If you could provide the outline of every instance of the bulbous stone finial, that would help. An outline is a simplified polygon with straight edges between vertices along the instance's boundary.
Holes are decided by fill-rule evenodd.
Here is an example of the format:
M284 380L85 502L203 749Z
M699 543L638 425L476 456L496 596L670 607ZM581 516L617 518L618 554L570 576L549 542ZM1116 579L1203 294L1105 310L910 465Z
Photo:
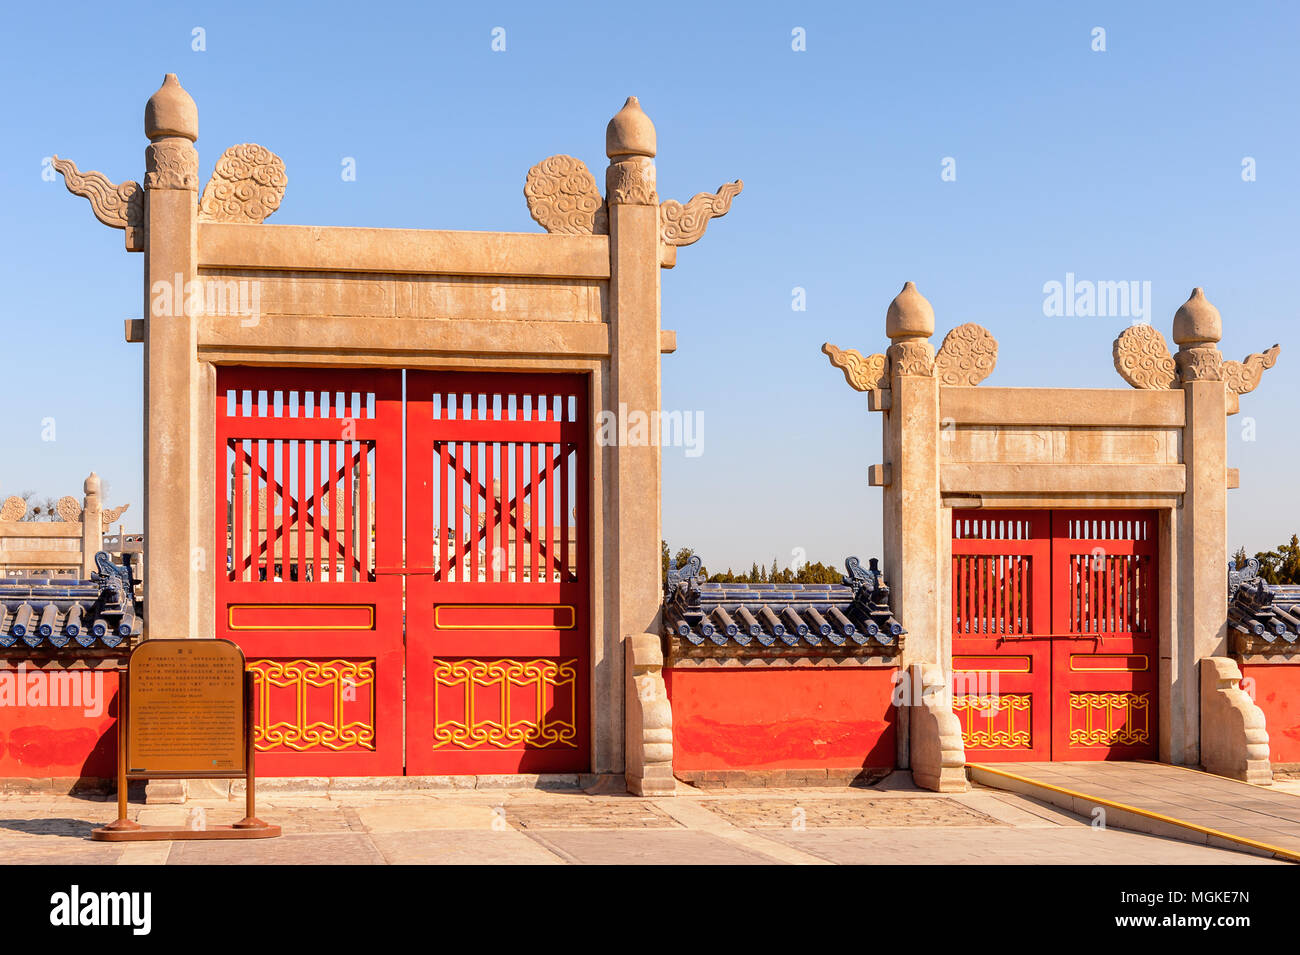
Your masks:
M83 484L83 492L87 495L98 495L101 490L101 481L97 473L92 471Z
M926 298L917 290L914 282L908 281L888 307L886 323L886 334L891 340L907 338L928 338L934 333L935 323L933 308Z
M1222 322L1219 310L1208 301L1202 288L1196 287L1192 292L1188 300L1177 310L1173 324L1173 340L1180 345L1191 345L1213 343L1220 341L1222 334Z
M154 140L164 137L182 137L194 142L198 136L198 122L197 107L191 96L183 89L175 73L167 73L161 86L149 99L145 108L145 132L148 139Z
M652 157L656 155L657 140L655 128L649 117L642 110L636 96L630 96L623 107L610 121L607 127L606 142L607 155L611 160L627 156L639 156Z

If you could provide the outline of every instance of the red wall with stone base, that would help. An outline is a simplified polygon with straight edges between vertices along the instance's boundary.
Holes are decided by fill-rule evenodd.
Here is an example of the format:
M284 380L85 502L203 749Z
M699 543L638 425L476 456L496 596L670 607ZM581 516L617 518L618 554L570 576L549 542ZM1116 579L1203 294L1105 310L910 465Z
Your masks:
M894 767L897 711L892 704L894 667L811 667L752 668L700 667L665 669L664 678L673 713L674 772L680 775L709 771L809 769L888 769Z
M96 680L94 705L87 708L85 700L49 702L48 682L39 697L31 681L46 679L47 674L32 669L20 674L12 670L4 670L0 677L7 685L0 688L0 779L91 779L112 780L116 775L116 728L118 673L111 671L93 673L81 672Z
M1300 764L1300 663L1282 664L1242 664L1243 688L1252 694L1256 703L1264 713L1270 745L1270 761L1275 764L1283 763ZM1253 680L1253 686L1246 684L1246 680Z

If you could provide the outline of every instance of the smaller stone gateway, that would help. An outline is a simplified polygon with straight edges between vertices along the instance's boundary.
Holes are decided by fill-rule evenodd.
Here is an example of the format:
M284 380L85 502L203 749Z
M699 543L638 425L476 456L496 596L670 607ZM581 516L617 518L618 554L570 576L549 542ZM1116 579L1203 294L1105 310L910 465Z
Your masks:
M1230 619L1222 569L1227 560L1226 494L1240 479L1226 464L1226 420L1278 359L1279 346L1229 362L1218 352L1222 318L1198 287L1174 316L1174 356L1154 327L1125 328L1113 345L1115 370L1136 390L978 387L995 369L998 346L988 331L970 323L951 330L936 353L929 341L935 328L933 308L909 281L886 311L887 352L867 356L826 343L822 351L883 418L883 461L870 469L870 483L883 488L885 571L894 587L893 610L910 633L901 664L921 670L927 717L913 700L909 732L899 736L898 766L910 766L923 785L940 785L943 773L973 755L981 761L1157 758L1258 781L1267 778L1268 739L1259 705L1277 711L1280 694L1295 696L1289 648L1286 604L1271 610L1273 596L1237 580ZM962 690L974 675L986 688L974 693Z

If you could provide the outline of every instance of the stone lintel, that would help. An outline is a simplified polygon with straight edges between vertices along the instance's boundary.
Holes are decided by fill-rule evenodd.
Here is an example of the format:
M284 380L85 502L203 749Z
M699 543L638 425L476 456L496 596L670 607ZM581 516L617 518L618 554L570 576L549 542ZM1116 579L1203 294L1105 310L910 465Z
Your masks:
M1185 403L1180 390L1164 390L1040 388L945 388L940 388L940 419L959 425L1025 425L1109 427L1182 427L1185 423Z
M200 269L248 269L290 271L345 271L486 276L518 276L606 279L610 276L609 236L602 235L577 235L306 226L201 222L199 226Z
M237 316L202 316L196 321L199 353L240 351L258 354L264 358L287 352L304 353L315 351L332 354L348 351L387 355L388 364L406 360L404 352L497 354L508 355L607 357L609 353L609 326L601 322L535 322L463 320L416 320L401 318L370 318L362 320L341 316L308 317L264 316L254 325L245 327Z
M1180 494L1186 489L1186 468L1182 465L1001 464L982 463L978 464L943 464L940 470L940 489L945 494L1093 494L1097 493Z

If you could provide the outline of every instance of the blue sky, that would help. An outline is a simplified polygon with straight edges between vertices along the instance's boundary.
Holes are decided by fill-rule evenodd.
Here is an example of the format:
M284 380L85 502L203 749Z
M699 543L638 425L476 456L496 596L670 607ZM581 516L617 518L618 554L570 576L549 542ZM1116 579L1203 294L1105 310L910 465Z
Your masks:
M880 422L818 351L824 339L867 352L884 347L884 311L905 280L914 280L936 308L937 336L966 320L985 324L1000 341L999 364L988 385L1121 387L1109 350L1128 318L1043 316L1044 283L1078 279L1151 282L1154 324L1168 336L1173 312L1199 284L1224 315L1224 354L1235 359L1280 341L1282 358L1229 423L1229 463L1242 469L1242 489L1230 493L1230 543L1261 550L1300 530L1295 413L1300 408L1295 283L1300 212L1300 132L1295 125L1300 11L1286 3L898 4L283 4L247 5L20 5L7 11L0 74L8 91L1 152L4 374L1 378L0 497L28 488L53 496L76 494L92 467L110 484L109 504L130 503L128 530L141 522L141 347L123 342L122 319L141 316L141 260L59 183L42 180L42 159L56 152L118 180L143 177L143 103L172 70L199 104L201 179L227 145L254 140L278 152L289 168L288 194L272 222L534 232L520 189L529 166L558 151L582 157L602 181L605 122L634 93L658 127L660 196L684 199L739 176L746 190L662 279L664 326L678 331L679 351L663 361L665 407L704 413L703 455L664 452L664 529L670 543L697 547L712 570L789 560L797 548L816 561L880 552L880 492L866 487L866 467L880 459ZM491 51L491 31L506 28L506 52ZM356 182L340 178L343 157L356 158ZM791 310L793 288L806 289L807 311ZM955 159L956 181L940 179L944 157ZM56 441L40 440L46 417L56 419ZM1106 29L1106 51L1093 51L1093 28ZM1256 181L1242 181L1243 158L1255 159ZM791 50L794 28L806 31L806 51ZM206 50L191 49L194 28L205 30Z

